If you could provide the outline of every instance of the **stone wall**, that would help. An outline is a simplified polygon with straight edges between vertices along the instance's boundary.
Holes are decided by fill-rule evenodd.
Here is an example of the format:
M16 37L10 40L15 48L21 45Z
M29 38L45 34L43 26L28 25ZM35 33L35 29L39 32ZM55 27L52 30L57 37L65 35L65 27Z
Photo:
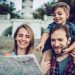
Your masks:
M28 19L30 20L24 19L16 19L4 20L0 20L0 36L2 36L2 35L6 30L7 29L12 26L12 37L15 31L18 26L24 23L28 25L33 29L34 33L35 39L39 39L41 36L41 27L45 28L49 25L48 24L52 22L52 18L49 19L51 20L44 20L44 21L37 19L39 20L33 19Z

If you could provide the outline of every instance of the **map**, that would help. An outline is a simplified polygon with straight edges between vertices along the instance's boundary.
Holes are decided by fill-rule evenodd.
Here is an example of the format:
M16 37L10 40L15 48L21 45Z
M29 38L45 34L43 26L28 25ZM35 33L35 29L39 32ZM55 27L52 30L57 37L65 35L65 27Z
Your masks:
M32 54L28 54L30 55L16 56L8 56L10 57L4 56L0 56L0 75L42 75L41 71L40 70L39 65L34 55Z

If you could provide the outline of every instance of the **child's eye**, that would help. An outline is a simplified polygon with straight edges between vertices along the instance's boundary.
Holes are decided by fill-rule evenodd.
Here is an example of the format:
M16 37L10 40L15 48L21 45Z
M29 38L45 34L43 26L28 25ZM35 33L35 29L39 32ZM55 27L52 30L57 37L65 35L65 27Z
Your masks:
M62 13L60 12L58 12L58 15L62 15Z

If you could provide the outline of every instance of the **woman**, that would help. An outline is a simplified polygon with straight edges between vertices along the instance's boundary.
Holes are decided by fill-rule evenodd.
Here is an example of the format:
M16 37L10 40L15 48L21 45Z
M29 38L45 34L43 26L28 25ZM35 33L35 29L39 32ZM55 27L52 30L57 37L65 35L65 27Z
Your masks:
M30 54L32 51L34 44L34 34L32 30L28 25L24 24L23 24L19 26L16 30L14 34L14 49L11 51L7 53L6 52L6 56L15 55L23 55Z

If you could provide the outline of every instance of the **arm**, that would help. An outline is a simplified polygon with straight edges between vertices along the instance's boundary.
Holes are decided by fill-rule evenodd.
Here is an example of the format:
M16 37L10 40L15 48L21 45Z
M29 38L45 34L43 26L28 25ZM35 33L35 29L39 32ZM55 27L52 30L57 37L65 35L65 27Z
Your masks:
M36 50L42 50L44 47L44 45L49 36L49 33L43 33L42 38L41 36L40 42L36 48Z
M62 50L66 53L69 52L75 49L75 41L65 50Z
M48 33L43 33L42 38L41 36L40 43L46 44L45 43L47 39L48 39L49 35Z

